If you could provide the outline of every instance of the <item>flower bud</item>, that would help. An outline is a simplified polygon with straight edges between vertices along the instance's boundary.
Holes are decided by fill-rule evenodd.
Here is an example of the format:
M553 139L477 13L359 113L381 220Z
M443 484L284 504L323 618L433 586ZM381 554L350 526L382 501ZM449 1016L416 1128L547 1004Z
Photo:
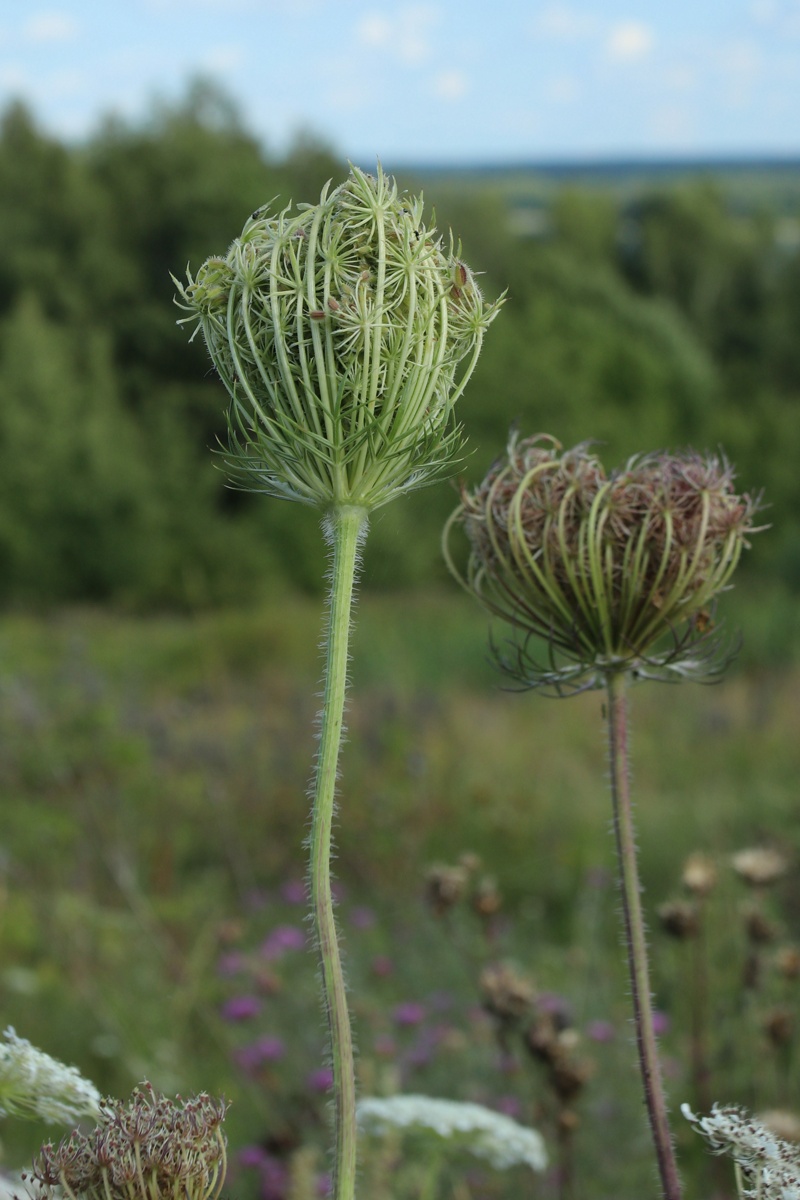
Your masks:
M324 507L346 505L372 509L443 474L460 446L460 433L453 420L453 407L474 368L484 333L500 304L485 305L471 270L422 221L422 200L399 195L396 183L379 169L375 178L353 167L347 180L329 194L327 185L318 203L271 214L268 205L254 212L224 258L212 256L186 284L176 283L179 304L189 315L181 320L200 331L229 397L230 467L234 478L249 489Z
M671 678L709 674L708 642L712 624L709 606L727 584L753 526L757 502L733 491L733 473L726 461L693 453L658 453L629 460L623 469L609 474L585 443L563 453L556 439L541 435L524 440L511 437L506 456L474 491L463 490L461 504L450 519L445 534L445 556L452 571L489 611L511 622L520 635L513 660L500 663L524 687L548 686L559 693L603 685L609 675L625 670L639 677ZM471 550L463 578L448 549L448 537L456 523L464 528ZM538 637L548 644L547 660L538 661L529 641Z

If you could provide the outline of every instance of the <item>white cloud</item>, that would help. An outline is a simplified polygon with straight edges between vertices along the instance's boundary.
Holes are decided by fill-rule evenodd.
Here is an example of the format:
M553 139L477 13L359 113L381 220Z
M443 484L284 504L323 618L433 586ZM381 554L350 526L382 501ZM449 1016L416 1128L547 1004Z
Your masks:
M645 58L651 51L655 44L655 36L650 26L638 21L625 21L614 26L609 33L606 43L606 49L610 57L617 61L633 62Z
M387 52L404 66L415 67L429 59L433 53L432 30L439 23L440 14L436 8L424 5L412 5L397 10L390 16L376 12L365 14L356 25L356 38L361 44Z
M244 47L236 44L218 46L204 55L201 60L202 68L211 72L223 73L239 69L247 59L248 55Z
M70 40L74 37L77 31L77 25L74 19L65 12L52 10L38 13L32 16L25 24L23 28L23 35L27 40L37 42L58 42Z
M545 95L548 101L557 104L572 104L581 97L581 88L576 76L565 74L553 77L545 81L544 88Z
M722 47L719 58L722 67L725 72L740 79L753 77L760 72L762 64L762 55L760 49L756 43L746 40L737 40L729 43Z
M725 85L724 100L729 107L736 109L749 108L753 102L757 82L762 74L763 60L760 49L753 41L739 40L723 45L718 56L718 62L722 72Z
M9 92L19 91L27 88L30 81L27 73L16 64L6 63L0 63L0 89L4 89Z
M464 97L469 89L469 81L462 71L452 69L438 73L434 80L434 91L436 95L447 101L457 101Z
M778 14L778 6L775 0L752 0L749 6L749 11L753 20L760 24L771 24L775 19Z
M393 26L391 21L383 15L372 13L364 16L359 22L356 28L356 34L359 41L368 46L382 47L388 44L391 38Z
M87 79L83 72L75 70L63 70L52 74L41 81L39 90L43 96L60 100L82 94L86 88Z
M144 0L144 5L148 10L159 13L170 13L202 9L220 13L227 16L234 12L239 13L251 12L260 15L264 15L264 9L280 12L290 16L299 17L306 15L325 6L328 0L265 0L236 0Z
M659 143L673 147L685 148L692 145L696 128L696 123L690 110L680 105L665 105L652 112L649 122L652 134Z
M662 76L665 86L671 91L684 93L694 91L697 85L697 74L689 65L677 63L666 68Z
M542 11L531 25L535 35L556 40L574 41L589 37L596 32L597 22L592 15L573 8L565 4L557 3L549 6Z

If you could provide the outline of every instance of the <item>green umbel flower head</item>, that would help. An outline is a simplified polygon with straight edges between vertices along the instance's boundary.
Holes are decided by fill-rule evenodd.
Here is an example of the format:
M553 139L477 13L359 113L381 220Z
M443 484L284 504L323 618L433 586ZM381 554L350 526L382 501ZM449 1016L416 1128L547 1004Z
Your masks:
M379 169L375 178L353 167L347 180L329 194L327 185L318 203L271 214L268 207L255 211L225 257L210 258L179 290L179 302L203 336L218 373L230 395L229 421L232 474L247 488L323 507L350 505L372 509L443 474L460 447L460 433L452 418L454 405L474 367L485 330L499 307L485 304L472 273L451 245L446 249L434 229L424 226L422 200L401 195L395 182Z
M603 685L609 675L623 670L639 677L675 678L707 675L714 672L718 644L708 637L712 624L710 606L727 585L754 525L758 501L734 491L732 468L722 459L692 453L658 453L631 459L623 469L609 473L585 443L563 453L556 439L543 435L523 440L512 437L506 455L472 493L466 490L445 531L445 554L454 573L488 610L510 621L521 636L514 658L500 662L523 686L548 686L558 692ZM465 529L471 550L465 575L460 574L447 547L449 534L457 524ZM549 649L545 662L537 659L531 637L544 639Z

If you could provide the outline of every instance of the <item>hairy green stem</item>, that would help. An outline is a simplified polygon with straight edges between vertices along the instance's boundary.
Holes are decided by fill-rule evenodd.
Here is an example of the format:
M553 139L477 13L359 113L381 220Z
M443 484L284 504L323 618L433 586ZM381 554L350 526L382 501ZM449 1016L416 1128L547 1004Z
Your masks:
M681 1200L681 1186L669 1126L654 1027L647 952L629 784L627 732L626 675L622 671L609 674L607 678L609 754L615 832L620 878L624 924L633 1002L637 1043L646 1103L665 1200Z
M330 866L337 771L342 740L351 619L360 545L367 530L367 511L361 507L339 506L325 517L325 530L333 549L327 633L324 692L309 844L311 899L321 971L323 995L330 1039L335 1111L335 1149L332 1186L332 1200L353 1200L355 1189L356 1147L355 1073L352 1034L332 899Z

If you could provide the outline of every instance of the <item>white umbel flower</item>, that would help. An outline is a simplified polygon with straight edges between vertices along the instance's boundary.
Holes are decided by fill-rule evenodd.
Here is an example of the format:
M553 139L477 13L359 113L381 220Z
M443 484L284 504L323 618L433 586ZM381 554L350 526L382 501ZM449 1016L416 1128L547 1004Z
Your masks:
M711 1114L704 1116L695 1115L685 1103L680 1107L683 1114L706 1139L713 1153L730 1155L736 1166L737 1182L742 1200L800 1200L800 1147L778 1137L756 1118L738 1107L713 1105Z
M50 1123L70 1124L85 1116L98 1117L100 1110L100 1094L91 1082L83 1078L75 1067L69 1067L35 1047L25 1039L18 1037L14 1029L10 1027L4 1031L5 1042L0 1044L0 1115L26 1116L40 1119Z
M546 1170L548 1160L544 1142L538 1131L520 1125L510 1118L478 1104L433 1098L423 1095L408 1094L382 1098L365 1098L359 1102L357 1111L358 1123L367 1132L382 1133L392 1128L425 1130L446 1139L454 1140L475 1155L489 1161L494 1168L505 1169L521 1163L536 1171Z

